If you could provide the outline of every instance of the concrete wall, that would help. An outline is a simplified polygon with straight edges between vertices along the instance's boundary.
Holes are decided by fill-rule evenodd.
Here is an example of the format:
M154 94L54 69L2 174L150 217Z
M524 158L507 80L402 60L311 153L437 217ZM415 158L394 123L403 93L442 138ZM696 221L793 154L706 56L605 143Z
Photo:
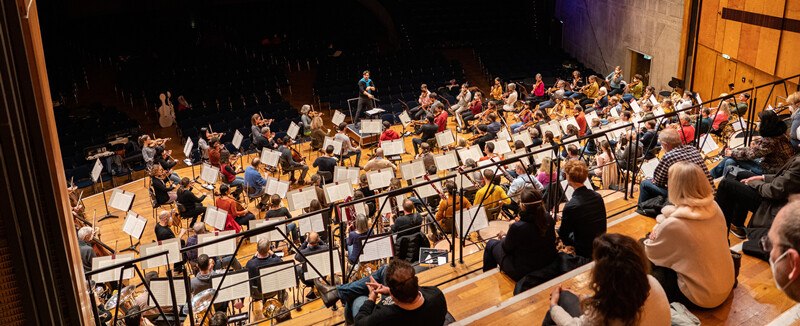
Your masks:
M678 74L684 7L684 1L677 0L556 0L556 17L563 22L563 48L587 66L605 75L612 71L614 66L619 65L623 68L626 81L630 79L630 50L652 56L650 74L650 84L659 90L668 88L667 83Z

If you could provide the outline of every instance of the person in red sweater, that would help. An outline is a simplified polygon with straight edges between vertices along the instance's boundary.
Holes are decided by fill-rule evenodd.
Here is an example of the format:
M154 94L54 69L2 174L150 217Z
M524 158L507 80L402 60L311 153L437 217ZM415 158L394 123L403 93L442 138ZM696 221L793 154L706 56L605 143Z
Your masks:
M580 106L575 106L574 110L575 114L575 118L579 128L578 135L579 137L583 137L586 133L587 123L584 111L582 107Z
M690 116L684 113L680 113L679 118L680 116L680 125L678 129L681 136L682 144L686 145L692 143L695 138L695 129L691 122Z
M443 109L443 105L439 105L435 106L434 111L435 115L435 119L434 121L435 123L438 127L438 132L442 132L442 131L446 130L447 125L448 113Z
M393 140L401 138L400 137L400 136L397 132L390 128L391 124L387 121L383 121L383 129L384 129L380 136L379 141L379 146L382 141L389 141Z
M458 122L457 131L461 132L467 128L466 122L476 119L475 115L481 113L483 108L482 105L482 94L478 91L476 91L473 100L470 102L468 111L462 113L460 117L456 117Z

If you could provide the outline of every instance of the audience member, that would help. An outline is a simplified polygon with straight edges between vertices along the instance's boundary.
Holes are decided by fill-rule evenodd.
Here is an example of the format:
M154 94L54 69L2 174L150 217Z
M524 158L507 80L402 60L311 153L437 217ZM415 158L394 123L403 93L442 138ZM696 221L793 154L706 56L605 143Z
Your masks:
M732 166L737 166L742 169L748 170L758 175L775 173L794 156L795 152L789 138L786 134L787 125L774 111L766 110L759 113L760 122L758 131L761 138L753 139L748 147L738 148L734 149L726 148L724 160L711 170L712 177L717 178L726 175L730 170Z
M779 211L770 229L767 237L762 238L761 243L762 250L769 253L769 261L775 286L795 301L800 301L800 282L796 282L800 275L800 254L798 254L798 248L800 248L800 227L800 202L792 202Z
M596 237L606 232L607 226L605 205L601 195L585 186L588 175L588 169L584 161L570 161L565 164L564 169L567 179L568 186L574 189L571 199L565 205L562 213L561 222L558 232L560 238L565 245L574 246L576 255L591 259L592 251L592 243Z

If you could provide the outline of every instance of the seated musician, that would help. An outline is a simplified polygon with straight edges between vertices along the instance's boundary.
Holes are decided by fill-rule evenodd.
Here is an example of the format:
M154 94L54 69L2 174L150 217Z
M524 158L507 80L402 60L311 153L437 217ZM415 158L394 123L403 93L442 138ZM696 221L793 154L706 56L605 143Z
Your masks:
M148 170L152 169L159 146L163 152L163 145L166 139L159 139L155 140L151 139L149 135L143 135L138 139L140 145L142 149L142 156Z
M507 86L507 93L504 97L504 103L503 108L502 106L503 111L511 112L516 111L515 107L518 97L518 93L516 90L516 83L509 83Z
M441 132L447 129L448 111L444 110L444 106L441 102L437 102L433 107L434 111L434 117L435 115L434 121L438 128L437 132Z
M538 108L544 110L554 107L556 103L555 100L557 97L562 99L566 97L568 83L564 80L558 79L555 85L547 90L546 95L542 98L539 99ZM548 95L551 99L546 99Z
M236 190L231 193L235 198L239 198L244 189L243 188L245 183L243 177L236 174L244 172L236 169L238 168L235 164L236 156L232 157L228 151L223 149L220 156L220 171L222 175L222 183L232 187L236 187Z
M343 157L349 157L352 155L356 156L355 162L355 166L358 167L360 166L361 152L359 146L354 146L351 141L349 137L345 132L347 126L346 122L341 122L338 127L338 131L334 137L333 136L334 140L341 141L342 145L341 149ZM342 165L344 165L344 160L342 160Z
M433 153L431 151L431 147L429 143L425 142L419 145L422 150L422 152L416 155L414 159L422 159L425 167L426 171L431 167L435 168L435 161Z
M419 228L422 223L422 219L415 209L414 204L410 199L404 200L402 205L403 211L403 215L396 218L393 225L391 227L392 232L398 237L409 235L420 232Z
M318 174L313 174L310 179L310 184L314 186L315 192L316 190L317 200L322 207L328 207L327 200L324 191L322 187L322 177Z
M177 165L177 161L174 160L171 156L172 150L164 150L163 148L157 147L156 151L156 155L154 161L157 165L164 169L167 173L166 175L172 182L176 184L180 182L180 177L172 169Z
M307 266L305 257L312 254L327 251L329 250L329 246L325 242L321 240L318 233L313 231L307 234L307 241L303 243L299 250L300 254L296 254L294 257L298 263L295 267L296 274L299 278L301 282L308 286L314 286L314 281L305 279L304 271L313 270L312 268ZM312 300L316 298L316 295L314 291L310 291L306 298Z
M452 232L453 226L453 211L459 211L462 209L469 209L471 205L466 197L458 196L458 190L454 181L452 180L446 180L443 185L445 193L447 197L446 199L440 201L435 216L436 221L440 224L444 232L448 233ZM434 226L434 236L438 231Z
M311 148L314 150L321 150L324 143L324 138L328 135L329 129L323 129L323 119L319 115L312 118L311 123Z
M261 280L259 277L261 268L277 264L282 262L281 257L277 256L270 248L270 242L265 239L260 239L257 244L256 254L246 263L245 267L248 271L248 275L250 279L251 294L255 290L258 294L262 294L262 305L267 299L275 297L282 303L284 302L287 296L285 290L274 292L264 294L263 293L261 289Z
M214 271L215 261L206 254L202 254L197 257L197 262L199 270L195 277L190 280L191 292L193 296L203 291L213 287L212 276L218 273ZM214 303L214 311L226 311L228 306L228 302L223 302L221 303ZM244 306L239 298L235 301L234 308L240 309Z
M468 125L465 123L477 119L481 113L483 108L482 105L482 93L476 90L473 100L470 102L468 111L463 111L460 115L456 114L456 119L458 124L457 128L457 132L462 132L467 129Z
M352 264L358 263L360 255L363 249L363 239L373 234L369 224L369 220L364 214L357 214L354 224L354 228L348 235L346 240L348 256L348 261Z
M283 171L290 171L290 183L296 183L301 186L306 183L305 178L309 168L307 164L303 161L299 162L294 159L291 149L289 147L294 143L288 135L276 141L279 146L277 150L281 153L280 158L280 163ZM295 170L301 170L299 181L295 179Z
M209 317L209 326L224 326L228 325L228 317L225 311L218 311L213 314L213 315Z
M275 135L271 132L269 127L263 127L260 132L254 136L254 140L253 144L260 152L263 148L274 149L275 147L275 143L273 139Z
M258 168L261 163L260 158L256 157L251 161L251 165L246 168L244 176L246 188L250 188L248 195L249 197L254 198L260 196L260 201L257 207L262 210L265 206L269 196L266 192L266 181L258 170Z
M89 226L86 226L78 229L77 234L80 253L81 257L81 261L83 266L84 272L88 272L92 271L92 259L95 258L95 253L92 244L94 237L96 229Z
M380 146L381 142L384 141L388 141L395 140L400 138L400 135L395 131L391 128L391 124L387 121L383 121L382 125L383 127L383 131L380 136L378 146Z
M285 217L287 219L291 219L292 215L286 207L282 206L282 200L280 196L275 194L270 197L270 205L269 209L266 213L265 218L267 220L281 217ZM296 244L302 243L301 242L299 231L296 223L292 222L286 224L286 229L285 231L287 236L291 236Z
M218 137L214 137L209 141L208 159L210 164L215 167L219 168L221 159L221 150L223 150L222 144Z
M171 228L172 212L163 210L158 213L158 222L154 229L157 241L162 241L174 238L176 237ZM178 237L183 245L186 241L182 240L187 231L185 228L181 228Z
M419 120L423 117L428 114L428 111L434 101L428 88L426 84L420 85L421 93L418 99L419 106L410 109L409 114L411 115L412 119Z
M189 225L194 225L197 219L198 215L202 216L203 221L205 217L206 207L201 204L205 200L206 196L204 193L202 196L198 197L192 192L192 185L193 181L186 177L181 180L179 189L177 191L177 202L184 207L184 211L180 212L181 218L187 218L191 217L192 219Z
M443 294L437 287L420 287L414 268L406 260L394 259L387 265L383 266L371 275L360 280L334 287L315 282L315 286L321 295L324 304L328 307L334 306L337 300L341 300L345 308L345 317L350 324L363 325L381 325L385 324L402 325L443 325L447 314L447 304ZM375 304L381 295L391 297L394 304Z
M475 115L475 118L479 120L472 127L473 133L477 126L482 125L486 125L495 120L494 119L490 119L489 115L494 114L496 115L497 110L496 109L496 103L491 101L487 103L487 109Z
M493 143L486 143L483 149L483 151L485 155L479 159L479 161L483 161L490 160L495 158L500 160L504 160L502 156L495 153L494 152L495 148L495 144Z
M528 130L531 137L531 142L532 140L531 146L538 146L542 145L543 141L539 129L533 128L529 128Z
M312 166L319 169L317 170L326 172L324 180L326 184L332 182L333 178L334 171L338 161L334 156L334 149L333 145L328 145L325 149L325 154L319 157L313 162Z
M478 125L477 128L477 132L475 136L478 137L472 143L478 145L482 151L485 147L488 141L493 140L497 138L496 133L489 132L487 125Z
M602 196L593 190L586 188L585 183L588 177L588 167L582 160L575 160L566 162L564 169L567 179L568 185L574 189L572 197L564 207L558 233L561 240L566 245L575 247L575 253L579 256L591 259L592 251L592 243L596 237L606 232L607 227L606 220L606 209Z
M174 203L177 198L174 185L166 186L167 173L168 172L158 165L155 165L151 172L151 186L153 190L155 199L157 205L162 205Z
M255 220L255 215L244 207L241 211L238 208L241 204L236 201L229 193L230 189L228 185L220 185L219 195L216 199L215 204L218 208L226 210L231 217L241 226L247 226L251 220Z
M198 244L198 237L199 235L208 233L205 222L199 221L192 225L192 230L194 231L194 235L189 236L186 241L186 246L192 246ZM213 257L215 265L220 266L228 266L230 263L230 268L235 271L242 269L240 262L232 255L225 256ZM198 253L198 249L186 251L187 259L191 262L197 263Z
M583 137L587 132L587 122L583 107L579 106L575 106L573 109L575 119L578 126L579 127L578 134L579 137Z
M520 195L520 207L519 220L510 225L507 233L502 231L498 232L498 239L489 240L484 251L483 270L488 271L498 266L501 271L516 281L522 279L525 275L549 265L558 258L558 252L556 246L555 222L543 206L543 197L539 190L528 188L523 190Z
M426 119L427 123L420 127L421 134L421 138L413 138L412 140L413 148L414 146L415 155L419 154L419 148L420 144L425 143L429 140L435 139L435 135L438 131L438 126L435 122L434 116L430 115Z
M523 101L523 107L521 111L517 115L516 113L516 117L519 121L516 123L510 125L510 129L512 133L517 133L528 128L534 123L533 118L533 113L531 110L531 103L528 101Z
M480 205L488 209L498 207L504 204L510 204L511 202L503 188L499 186L499 178L496 178L494 171L490 169L483 170L482 187L477 190L473 203L473 206Z
M502 83L499 77L496 77L492 86L490 90L490 95L489 97L491 100L498 101L502 100L502 96L504 92L503 89Z
M378 170L386 168L391 168L396 170L397 166L393 163L384 157L384 152L382 148L376 148L374 157L367 162L363 169L368 172L369 171Z
M468 111L470 102L472 99L472 94L469 89L467 82L461 85L459 94L456 95L457 103L452 105L449 110L456 118L459 127L464 123L461 121L459 121L460 115L464 112Z
M257 143L257 138L259 135L264 136L263 128L267 128L273 121L273 119L262 119L261 114L256 113L251 116L251 135L254 144Z
M521 162L517 162L514 166L514 171L517 177L511 181L507 195L512 201L508 204L502 206L505 212L509 213L509 216L513 216L517 214L519 210L520 195L524 189L535 189L539 191L543 191L544 187L535 175L536 171L536 167L532 164L527 166Z

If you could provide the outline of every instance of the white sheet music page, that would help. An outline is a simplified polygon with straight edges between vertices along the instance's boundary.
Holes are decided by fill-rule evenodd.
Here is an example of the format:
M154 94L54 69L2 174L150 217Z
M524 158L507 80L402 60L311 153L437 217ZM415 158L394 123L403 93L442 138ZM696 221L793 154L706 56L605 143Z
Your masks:
M130 210L132 204L134 199L135 194L131 192L126 192L120 189L115 189L112 193L108 204L111 207L122 211L126 211Z
M140 239L147 223L147 219L132 211L128 211L123 225L123 232L127 234L136 239Z
M540 164L543 160L543 159L547 157L551 157L553 155L552 146L548 144L547 145L543 144L543 145L536 146L531 148L531 152L534 153L533 156L536 162Z
M262 163L268 166L275 167L277 167L281 154L280 152L269 149L265 147L266 148L262 148L262 151L260 156L261 162Z
M464 234L469 234L469 233L481 230L489 226L488 220L484 206L473 206L472 208L463 211L464 230ZM461 228L462 230L460 222L461 218L457 215L455 219L456 228L460 233ZM471 222L473 219L474 216L474 222ZM470 223L473 225L470 228Z
M325 227L323 218L321 214L315 214L299 220L298 221L298 226L301 234L303 234L314 231L315 232L321 232L325 231Z
M106 256L94 257L92 260L92 269L95 270L109 266L125 262L134 259L134 253L128 254L118 254L115 256ZM97 283L118 282L122 268L120 267L108 271L92 275L92 279ZM122 275L123 280L131 279L134 275L134 268L127 268Z
M590 123L595 118L599 118L596 111L593 111L589 113L585 113L585 117L587 122Z
M417 178L422 176L426 174L424 163L422 159L418 159L410 162L400 163L399 168L403 179L412 179Z
M298 134L300 130L299 125L297 125L293 120L287 130L287 135L292 139L296 139Z
M278 194L281 198L285 198L288 190L290 186L290 182L280 180L276 178L268 177L267 180L267 188L266 193L270 195Z
M170 283L168 279L152 279L149 284L150 289L153 296L161 307L171 307L173 304L170 287ZM185 304L187 300L185 288L182 280L177 279L173 279L172 286L175 292L175 301L179 306ZM152 298L148 295L148 306L155 306L155 303Z
M522 157L529 153L523 148L512 151L511 157L519 157L519 159L526 167L531 164L530 163L529 157Z
M655 170L658 165L660 161L658 159L654 158L643 163L641 169L646 178L653 178Z
M267 241L279 241L283 240L283 236L276 230L271 230L271 231L253 236L248 239L252 243L256 243L260 240L263 239ZM269 220L253 220L249 221L248 225L251 230L274 222L284 220L285 216L280 218L273 218Z
M384 152L384 156L389 156L400 155L405 154L404 139L400 138L395 140L387 141L381 141L381 147Z
M366 243L363 248L362 253L359 259L360 262L365 262L377 260L394 256L392 238L391 236L380 235L373 238L368 238Z
M360 133L365 134L378 134L382 133L382 119L361 119Z
M557 121L550 121L549 123L541 125L542 136L546 131L550 131L553 133L554 137L560 137L562 134L559 122Z
M504 155L507 153L511 152L511 149L509 145L508 141L503 140L501 139L497 139L499 140L487 141L487 143L494 143L495 149L494 148L494 153L500 155Z
M227 216L228 212L226 210L213 206L208 206L206 209L205 219L205 223L213 227L218 230L224 230L227 220Z
M337 155L341 155L342 153L342 149L343 143L340 141L333 139L332 137L326 136L324 140L324 143L322 149L326 149L329 145L333 146L334 148L333 154Z
M473 145L467 148L459 149L458 148L457 153L462 165L466 164L466 159L472 158L477 163L483 155L482 154L479 145Z
M243 138L244 138L242 133L237 129L236 131L235 129L234 135L232 140L232 144L236 149L240 149Z
M103 165L100 159L97 159L95 163L91 172L91 177L94 182L98 181L103 169Z
M398 117L405 129L411 122L411 119L407 111L404 110L401 114L398 115Z
M291 211L295 211L304 209L310 206L311 201L317 198L315 186L309 186L303 188L297 189L287 192L286 196L288 203L288 209Z
M214 257L231 255L234 253L236 245L236 238L231 238L231 239L214 244L198 248L198 255L205 254L210 257ZM236 232L230 229L229 231L219 231L198 235L198 243L202 244L202 243L210 241L220 237L227 236Z
M393 168L390 167L381 169L370 171L366 173L368 182L369 189L371 190L379 189L390 186L390 181L395 177Z
M659 104L655 96L651 94L650 98L649 99L654 106L657 106Z
M444 131L435 133L435 137L436 141L439 148L443 148L454 143L455 143L454 137L453 136L452 131L448 130L444 130Z
M245 269L238 272L229 272L222 283L222 276L223 275L216 275L212 276L212 287L216 289L220 286L220 281L222 284L221 290L217 294L215 302L225 302L250 296L250 287L248 271Z
M715 140L707 134L700 136L699 141L702 146L702 149L703 153L708 154L718 149L719 149L719 147Z
M565 197L567 201L571 200L572 196L574 192L574 188L571 186L569 186L567 180L564 180L560 182L561 186L564 191ZM590 180L587 179L584 183L587 189L593 189Z
M191 157L191 151L194 145L193 141L192 141L191 137L187 137L187 139L183 149L183 153L184 153L186 157Z
M140 246L140 256L145 256L167 251L169 255L162 255L143 261L141 267L145 269L155 268L169 264L173 264L181 261L181 256L180 252L181 246L180 239L176 238L172 238L163 241L144 244Z
M344 122L345 118L345 115L341 112L339 110L335 110L333 115L331 119L331 123L332 122L334 126L337 126L343 122Z
M338 166L338 165L334 167L334 182L348 182L354 185L359 183L359 180L361 168L359 167L352 167Z
M449 151L438 155L434 155L434 162L436 166L438 171L444 171L452 169L458 167L458 161L457 156L455 151Z
M529 131L526 129L527 130L523 130L518 133L514 134L511 135L512 139L514 142L518 141L518 140L523 142L523 143L526 147L532 145L532 138L530 135Z
M337 202L338 201L343 200L348 197L353 197L353 191L352 184L348 182L334 182L323 186L323 190L325 191L326 198L329 203Z
M204 162L201 170L200 179L204 181L209 184L214 184L218 181L219 170L220 169Z
M573 117L567 117L565 118L560 120L560 125L562 130L566 131L568 126L569 125L574 125L575 127L579 127L575 118Z
M629 103L632 109L635 113L640 113L642 110L637 101L635 100L637 99L631 99L631 100Z
M504 127L502 127L500 131L496 134L498 140L503 140L507 141L507 142L512 140L511 136L508 130Z
M268 293L283 290L297 286L297 279L295 274L294 263L289 261L272 266L264 267L259 270L261 289L261 293Z
M308 264L307 263L307 269L304 274L306 280L310 280L321 277L328 277L331 273L331 269L329 253L326 251L306 256ZM340 271L341 267L339 259L339 250L334 248L333 253L334 261L333 271ZM322 275L318 273L309 265L313 265Z
M434 189L434 185L439 189L441 189L440 184L432 183L414 188L417 192L421 198L426 198L434 196L438 196L438 192ZM412 184L415 185L426 182L428 181L423 178L412 179Z

